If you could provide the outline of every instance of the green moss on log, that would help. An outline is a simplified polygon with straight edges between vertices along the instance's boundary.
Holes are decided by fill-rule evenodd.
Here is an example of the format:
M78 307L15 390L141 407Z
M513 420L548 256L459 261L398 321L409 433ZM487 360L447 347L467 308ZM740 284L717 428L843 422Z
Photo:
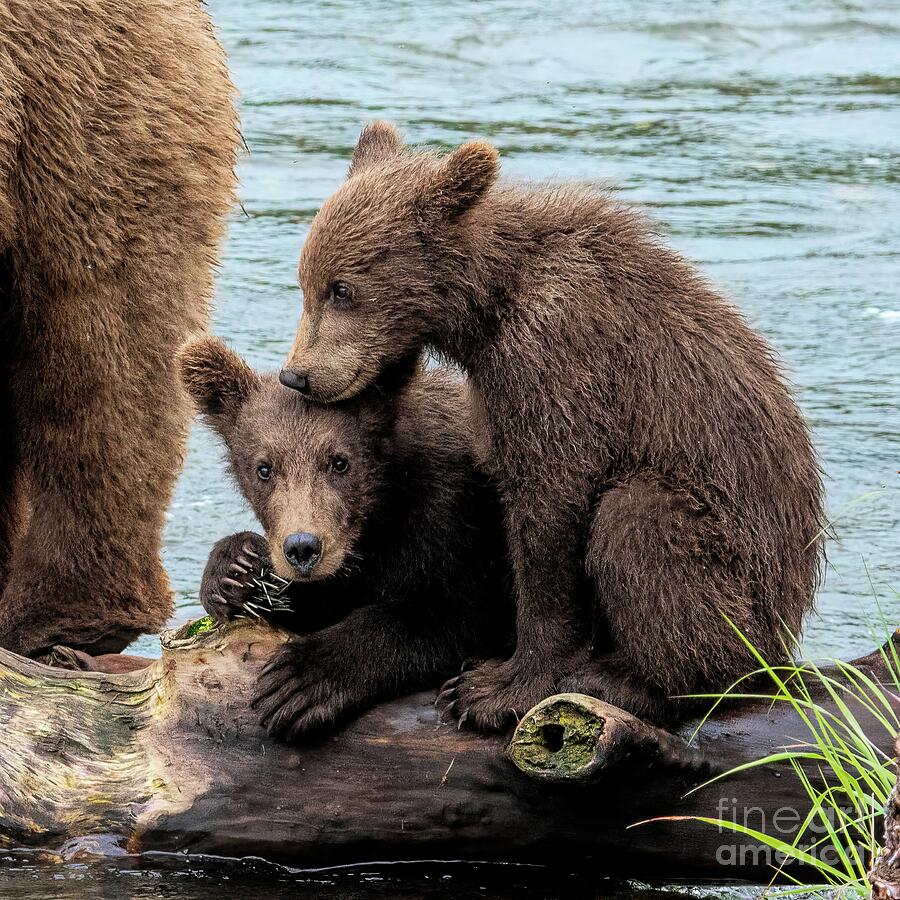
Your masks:
M186 637L191 637L211 631L216 627L214 620L209 616L205 616L190 623L187 629Z
M606 721L600 716L570 700L559 698L544 706L539 706L523 719L509 748L510 758L519 769L530 774L563 777L576 775L593 761L598 741Z

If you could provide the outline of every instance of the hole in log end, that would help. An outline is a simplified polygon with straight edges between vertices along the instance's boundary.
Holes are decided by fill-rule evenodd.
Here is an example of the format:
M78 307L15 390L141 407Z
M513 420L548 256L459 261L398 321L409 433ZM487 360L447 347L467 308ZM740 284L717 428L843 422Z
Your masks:
M565 730L564 726L557 724L546 724L540 730L540 736L547 750L551 753L558 753L562 748L564 744Z
M597 702L585 697L583 703L579 695L557 695L544 701L533 709L520 721L508 749L508 754L513 763L526 774L548 780L561 781L577 780L597 762L598 742L605 725L605 719L590 705Z

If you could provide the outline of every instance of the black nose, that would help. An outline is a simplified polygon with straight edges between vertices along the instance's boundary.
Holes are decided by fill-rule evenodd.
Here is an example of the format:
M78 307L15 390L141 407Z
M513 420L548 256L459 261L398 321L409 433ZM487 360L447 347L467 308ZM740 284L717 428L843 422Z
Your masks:
M279 379L282 385L297 391L305 395L309 393L309 379L308 375L289 369L284 369L280 371Z
M303 575L309 575L320 558L321 554L321 542L316 535L309 533L292 533L284 540L283 547L284 554L289 563Z

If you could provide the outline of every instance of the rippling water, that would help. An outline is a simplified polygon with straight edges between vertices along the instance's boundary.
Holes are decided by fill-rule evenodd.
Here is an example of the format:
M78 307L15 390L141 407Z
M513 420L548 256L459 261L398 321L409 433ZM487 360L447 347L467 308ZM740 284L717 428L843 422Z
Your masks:
M241 163L242 212L234 217L219 279L215 329L256 365L276 368L286 355L302 305L294 271L300 246L318 205L341 182L359 128L375 116L399 122L410 141L445 149L473 136L486 136L500 147L508 177L609 180L661 222L673 245L699 264L779 350L815 433L838 537L829 546L830 565L806 639L810 653L845 655L870 648L880 606L890 624L900 624L898 537L900 445L900 155L900 5L883 3L763 2L616 2L575 4L543 0L472 2L291 2L287 0L210 0L209 7L231 59L249 153ZM224 477L218 449L208 434L196 428L169 522L165 558L179 597L178 620L198 614L195 589L211 542L253 521Z

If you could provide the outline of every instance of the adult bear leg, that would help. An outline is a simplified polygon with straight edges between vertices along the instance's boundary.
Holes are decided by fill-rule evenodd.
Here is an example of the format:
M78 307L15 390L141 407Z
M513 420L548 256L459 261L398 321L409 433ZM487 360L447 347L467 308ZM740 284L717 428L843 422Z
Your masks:
M9 374L7 370L4 342L0 337L0 596L7 581L14 537L21 519L20 502L18 495L18 480L15 424L13 414L12 399L9 392Z
M188 409L173 366L176 351L189 335L204 328L212 295L211 277L233 192L235 152L239 137L225 61L201 2L120 0L114 3L26 3L0 3L0 252L10 252L20 337L11 359L19 457L31 510L30 524L15 540L8 582L0 600L0 643L33 654L59 642L97 653L124 647L135 634L159 630L173 606L159 556L164 513L181 461Z
M172 611L172 599L160 559L160 540L171 489L181 465L188 412L186 400L176 382L173 357L186 329L198 327L198 315L174 326L166 309L167 296L153 296L153 286L125 285L98 279L88 296L66 296L51 310L82 310L76 324L68 314L48 315L47 297L26 306L20 351L12 362L12 390L19 427L19 455L28 485L31 516L27 528L15 543L8 581L0 603L0 645L34 656L59 643L95 654L120 651L138 634L159 631ZM108 310L128 310L128 315L108 314ZM199 274L191 283L202 288Z
M21 481L15 415L11 386L12 379L11 362L15 352L18 332L16 310L12 295L12 279L8 254L0 251L0 597L3 592L8 576L14 538L19 529L23 526L26 514L26 506ZM3 229L0 223L0 244L3 244ZM0 208L4 204L0 195Z
M727 619L752 640L776 645L783 636L758 634L754 622L751 586L741 573L746 569L738 549L729 543L709 510L686 495L674 492L649 480L636 479L603 493L595 512L586 556L587 570L595 588L598 610L608 627L613 649L608 655L594 655L576 674L560 683L561 690L589 693L644 718L661 722L675 718L686 703L675 698L689 694L723 690L735 679L757 667Z

